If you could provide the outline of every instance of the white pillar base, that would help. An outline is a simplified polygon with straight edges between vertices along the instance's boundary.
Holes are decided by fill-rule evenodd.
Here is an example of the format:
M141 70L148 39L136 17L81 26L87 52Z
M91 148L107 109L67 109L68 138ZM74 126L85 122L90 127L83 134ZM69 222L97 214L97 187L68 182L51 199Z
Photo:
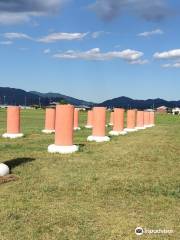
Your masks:
M99 137L101 136L92 136L92 135L88 137L87 140L88 141L92 141L101 142L105 142L110 141L110 138L107 136Z
M20 138L24 136L24 134L22 133L14 134L6 133L1 136L4 138L10 138L11 139Z
M92 126L90 125L86 125L85 128L90 129L92 129Z
M151 125L146 125L143 127L147 128L151 128L153 126Z
M0 177L2 177L8 175L10 171L8 166L6 164L2 163L0 165Z
M113 136L126 135L127 133L127 132L123 130L124 131L111 131L110 130L109 135Z
M146 129L146 127L136 127L137 130L142 130Z
M81 128L79 127L75 127L74 130L76 131L77 130L81 130Z
M45 129L41 131L43 132L41 133L50 134L55 133L55 130L49 130Z
M48 151L49 153L53 153L68 154L73 153L79 150L79 146L74 145L70 146L61 146L53 144L51 145L49 145L48 147Z
M125 128L124 131L129 132L134 132L139 131L135 128Z

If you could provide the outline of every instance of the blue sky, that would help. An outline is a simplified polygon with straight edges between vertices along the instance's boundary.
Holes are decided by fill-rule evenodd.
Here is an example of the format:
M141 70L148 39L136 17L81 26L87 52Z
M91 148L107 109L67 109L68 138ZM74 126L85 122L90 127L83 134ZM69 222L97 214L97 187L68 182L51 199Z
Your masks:
M179 26L180 18L180 6L177 0L153 0L149 2L142 0L91 0L86 1L80 0L23 0L9 1L1 0L0 5L0 47L1 69L0 86L16 87L27 90L34 90L44 92L57 92L82 99L100 102L104 100L120 96L126 96L138 99L156 98L160 97L169 100L180 100L180 30Z

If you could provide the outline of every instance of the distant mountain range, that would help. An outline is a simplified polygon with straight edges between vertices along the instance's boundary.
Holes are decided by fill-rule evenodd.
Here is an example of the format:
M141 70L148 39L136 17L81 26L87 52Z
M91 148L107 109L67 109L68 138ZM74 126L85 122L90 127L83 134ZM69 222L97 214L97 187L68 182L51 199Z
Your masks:
M32 91L28 92L21 89L12 88L6 87L0 87L0 104L15 105L25 105L29 106L32 105L39 105L46 106L50 104L52 102L59 102L62 100L64 100L69 103L77 106L78 105L83 105L90 106L95 104L93 103L81 100L71 97L67 96L57 93L42 93L34 91Z
M135 100L124 96L105 101L99 104L82 100L81 100L68 96L57 93L42 93L34 91L32 91L28 92L20 89L5 87L0 87L0 104L15 105L28 105L26 106L34 105L38 105L47 106L52 102L61 102L59 101L64 100L67 102L76 106L95 106L93 105L99 106L103 106L111 108L115 107L132 108L143 109L152 108L156 108L160 106L165 106L170 108L175 107L180 107L180 100L178 101L167 101L159 98L155 99L141 100Z
M180 100L178 101L167 101L159 98L155 99L139 100L135 100L127 97L121 96L123 97L120 97L105 101L99 105L104 106L111 108L114 107L130 108L145 109L152 108L156 108L161 106L165 106L169 108L178 107L180 107Z

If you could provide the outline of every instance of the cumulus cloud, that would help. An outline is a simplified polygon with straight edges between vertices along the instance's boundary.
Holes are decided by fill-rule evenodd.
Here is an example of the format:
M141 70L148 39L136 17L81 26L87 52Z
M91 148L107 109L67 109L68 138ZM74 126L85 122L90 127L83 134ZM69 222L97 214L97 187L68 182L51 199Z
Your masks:
M180 68L180 62L175 62L177 63L169 63L161 65L163 68Z
M122 51L118 51L102 52L101 51L99 48L94 48L87 51L83 51L85 52L79 51L69 50L65 52L61 53L57 53L53 55L54 58L65 59L73 59L92 60L105 61L115 59L122 59L132 64L142 64L141 59L144 54L142 52L134 50L128 49Z
M91 34L92 38L96 39L97 38L98 38L103 35L106 34L108 34L108 32L102 31L98 31L94 32Z
M0 3L0 24L15 24L17 23L29 21L32 16L43 16L56 13L68 0L47 0L49 1L43 0L1 0Z
M88 33L64 33L60 32L58 33L53 33L39 39L37 40L40 42L47 43L51 43L63 40L70 40L68 41L76 40L80 40L84 38Z
M11 41L0 41L0 45L10 45L14 43Z
M42 52L45 54L48 54L52 51L50 49L46 49Z
M157 52L154 54L154 58L157 59L169 59L180 58L180 49L173 49L175 50L171 50L163 52Z
M148 37L154 35L161 35L165 33L160 29L155 29L155 30L143 32L138 34L138 36L143 37Z
M12 40L20 40L18 39L30 40L45 43L51 43L63 40L71 41L74 40L80 40L84 38L89 33L61 33L63 32L49 34L49 35L39 38L34 38L24 33L12 32L6 32L8 33L1 34L5 39Z
M11 40L19 39L23 39L32 40L32 38L28 35L23 33L11 32L6 32L8 33L4 33L3 36L5 38Z
M89 8L95 12L100 17L105 20L111 20L120 14L127 13L137 14L141 17L148 21L158 21L163 19L168 16L167 15L171 14L171 10L169 9L167 4L167 0L153 0L149 1L145 0L96 0L95 3L90 5Z

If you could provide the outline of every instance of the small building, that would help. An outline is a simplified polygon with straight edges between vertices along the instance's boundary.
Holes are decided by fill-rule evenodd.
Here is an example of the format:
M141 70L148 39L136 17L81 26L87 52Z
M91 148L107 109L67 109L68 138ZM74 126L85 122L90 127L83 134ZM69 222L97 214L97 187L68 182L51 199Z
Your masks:
M167 113L168 108L165 106L161 106L157 108L156 111L158 113Z

